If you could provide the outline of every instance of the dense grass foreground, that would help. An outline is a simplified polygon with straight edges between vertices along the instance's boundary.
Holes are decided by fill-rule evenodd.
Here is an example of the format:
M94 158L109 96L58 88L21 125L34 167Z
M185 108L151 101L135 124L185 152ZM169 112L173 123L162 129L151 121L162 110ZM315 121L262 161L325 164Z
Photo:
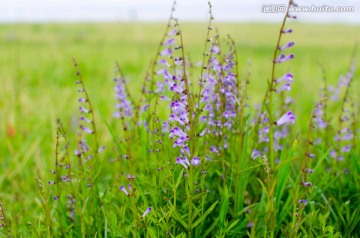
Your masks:
M211 18L209 24L181 25L172 17L167 25L125 24L81 25L5 25L0 27L1 41L1 91L0 100L1 134L0 201L1 235L17 237L132 237L240 237L244 236L261 237L360 237L359 145L359 96L355 90L358 86L357 51L354 45L359 30L358 26L317 26L289 24L284 19L285 27L270 25L215 24ZM119 63L116 67L111 67L116 59Z

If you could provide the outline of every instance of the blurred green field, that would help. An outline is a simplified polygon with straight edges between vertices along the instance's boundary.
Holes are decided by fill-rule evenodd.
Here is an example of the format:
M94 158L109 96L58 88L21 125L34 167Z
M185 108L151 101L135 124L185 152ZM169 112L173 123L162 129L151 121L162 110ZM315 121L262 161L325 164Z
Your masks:
M110 120L114 106L113 89L114 63L118 61L125 75L127 75L131 90L135 93L141 88L141 83L147 68L156 51L165 27L165 23L152 24L138 23L134 24L115 23L111 24L58 24L0 25L0 177L0 202L14 202L13 215L28 207L33 200L29 199L37 194L35 187L35 176L40 176L46 178L52 161L55 142L56 118L61 118L66 128L71 129L71 121L77 114L77 96L74 84L75 78L72 57L77 59L90 95L106 118ZM310 111L317 97L322 75L319 63L324 66L329 82L335 84L339 76L347 71L355 42L360 39L360 26L340 25L312 25L291 23L295 33L284 36L286 39L295 41L295 47L291 50L296 55L295 60L282 66L295 74L294 89L289 93L295 100L294 112L299 117L296 126L297 130L301 130L307 125ZM241 75L245 75L249 69L251 73L249 92L251 105L260 102L264 95L271 69L271 60L279 27L278 24L223 24L217 24L220 34L224 39L229 33L237 44ZM194 62L200 61L206 34L207 23L186 24L182 25L185 46L185 50ZM98 123L104 141L109 137L103 123Z

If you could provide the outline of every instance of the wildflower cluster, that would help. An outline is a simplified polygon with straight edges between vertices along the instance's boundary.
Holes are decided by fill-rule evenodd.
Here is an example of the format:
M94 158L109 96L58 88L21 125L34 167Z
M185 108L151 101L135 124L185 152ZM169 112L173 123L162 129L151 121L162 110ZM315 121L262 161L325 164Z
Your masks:
M292 99L288 97L285 100L283 93L291 90L291 86L294 80L294 76L292 72L287 72L276 78L277 67L281 64L291 60L295 57L292 53L286 55L286 51L295 45L295 41L291 41L281 45L282 39L284 35L292 33L293 29L285 29L285 23L288 18L296 19L296 16L290 15L289 12L289 7L297 5L292 1L290 1L278 38L277 44L274 51L271 78L267 94L265 97L264 102L253 123L258 127L257 132L257 143L269 144L261 147L254 148L251 157L255 159L268 152L270 152L270 162L273 168L274 160L274 152L280 151L283 149L282 140L286 138L288 134L288 130L287 125L295 123L296 116L292 111L288 110L288 105L292 103ZM273 118L275 114L273 111L274 104L273 99L273 93L280 94L282 101L281 115L278 120L274 120ZM266 109L268 113L264 113L265 103L267 104ZM274 132L273 125L277 126ZM277 157L276 161L278 161Z
M345 91L341 107L341 112L338 121L338 128L334 137L334 143L336 146L331 150L330 154L332 158L338 161L344 161L347 156L354 145L354 140L356 131L356 120L354 115L355 111L354 103L352 99L350 90L352 81L356 68L355 60L353 57L353 61L348 72L346 74L339 77L338 85L338 89L345 88Z
M126 79L117 63L114 77L115 111L111 110L109 124L106 112L102 115L110 136L113 142L104 153L108 159L101 160L99 153L104 150L106 146L99 146L93 107L76 62L77 73L80 98L78 99L80 116L76 122L79 129L74 154L62 124L58 122L55 152L55 165L50 171L52 178L46 186L39 177L38 183L44 215L40 222L46 226L48 236L57 235L62 236L84 234L92 236L102 235L115 237L142 236L225 237L259 236L276 237L282 235L291 237L304 236L325 236L319 231L324 221L314 229L309 229L322 213L321 209L310 213L308 204L314 204L313 209L326 204L334 213L342 211L328 202L328 192L316 188L322 186L317 176L323 170L321 162L332 156L339 160L355 150L356 123L350 90L350 84L355 74L354 68L341 81L339 87L346 87L338 129L335 130L335 143L323 141L332 132L326 103L330 93L326 84L323 88L320 99L312 111L306 139L300 134L293 139L291 128L297 119L293 111L293 100L286 95L292 89L295 75L282 66L295 58L294 54L289 52L296 43L284 39L294 31L285 27L287 20L297 18L289 13L289 8L297 5L290 0L279 34L271 64L272 68L263 102L253 110L248 103L247 86L250 82L250 74L239 70L235 41L230 37L223 40L215 26L210 3L209 12L210 18L201 62L197 66L185 55L183 34L178 21L173 15L175 3L165 32L154 57L144 78L140 95L132 95ZM353 198L349 196L349 208L355 208ZM335 224L339 220L329 217L331 224ZM360 213L359 209L355 209L354 214ZM332 96L340 97L341 93Z
M99 147L97 139L96 128L94 117L93 108L90 101L88 93L84 85L83 79L75 59L73 59L74 65L78 79L75 83L80 86L78 89L78 93L81 95L78 100L80 105L78 108L81 116L79 118L79 129L80 127L78 138L79 138L77 147L73 153L78 157L78 161L82 165L93 159L96 154L100 152L104 149L104 146ZM90 147L87 140L90 137L86 135L93 135L93 137L95 148ZM92 187L92 182L90 177L85 177L88 182L87 187ZM88 163L87 168L88 170L91 169L91 164ZM90 176L88 174L84 176Z

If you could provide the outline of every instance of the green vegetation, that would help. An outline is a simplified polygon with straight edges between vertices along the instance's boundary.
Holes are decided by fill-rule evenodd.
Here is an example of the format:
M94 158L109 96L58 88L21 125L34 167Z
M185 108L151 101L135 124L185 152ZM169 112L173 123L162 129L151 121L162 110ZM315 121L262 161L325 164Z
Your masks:
M163 36L166 24L114 23L110 24L48 24L0 25L0 205L0 216L5 208L6 227L0 228L0 235L18 237L52 237L56 236L127 237L138 235L144 237L185 237L191 235L195 237L219 237L264 236L269 218L266 209L269 202L266 197L267 161L250 159L253 142L249 117L255 117L254 105L262 103L271 73L272 59L279 28L277 24L236 24L214 23L224 40L228 34L234 39L238 56L239 78L247 78L249 82L247 90L249 108L245 124L235 123L248 129L240 144L235 134L232 142L232 147L240 150L222 154L226 167L242 168L232 172L222 185L219 163L206 164L207 176L202 178L199 171L193 175L202 187L202 192L189 203L189 189L194 187L182 176L183 168L175 164L176 152L172 151L170 138L164 139L165 148L162 155L148 154L154 139L138 128L132 142L133 150L136 194L129 199L119 190L119 186L128 183L123 173L129 173L128 169L130 162L121 158L129 146L125 139L119 146L114 141L114 136L130 137L122 130L125 123L112 118L115 102L113 76L122 77L114 73L114 64L118 62L133 97L137 100L146 73ZM347 159L350 173L348 177L341 171L326 172L329 166L335 166L329 154L332 146L315 147L316 159L310 162L315 171L311 176L313 185L309 192L309 203L300 222L296 222L294 207L300 168L308 139L307 133L312 110L319 99L319 91L323 84L323 67L328 85L336 85L340 75L348 73L355 42L360 39L360 27L348 25L315 25L291 23L294 33L284 39L295 41L296 45L292 51L297 58L281 67L294 73L293 90L287 94L294 99L293 111L298 118L286 143L288 147L281 155L281 162L276 168L275 206L277 219L276 236L295 236L293 228L299 225L297 235L312 237L358 237L360 233L360 177L359 146L354 147ZM77 197L78 203L74 211L80 218L73 222L68 217L66 203L58 203L52 198L58 191L46 182L55 179L49 170L54 169L56 142L63 146L69 142L69 158L74 157L73 152L77 145L78 89L74 83L78 78L72 60L73 56L78 62L80 71L94 109L98 142L108 148L91 165L90 171L76 167L72 173L79 177L75 185L59 188ZM185 54L195 63L201 61L208 25L204 23L181 23ZM328 117L333 128L337 126L344 91L341 91L341 99L328 106ZM358 118L360 97L356 90L359 85L359 69L357 69L350 90ZM86 179L89 174L94 177L94 190L86 190ZM57 118L61 120L68 141L63 138L63 131L58 129ZM143 219L139 218L149 205L153 210ZM155 173L162 164L167 172L161 175ZM200 68L195 68L192 72L196 81L199 76ZM355 124L355 137L359 139L358 119ZM335 128L327 134L320 134L323 138L334 135ZM94 139L89 139L90 143L95 147ZM205 189L212 190L207 197ZM241 158L238 165L231 164ZM160 114L168 117L168 111ZM196 147L198 154L203 149ZM203 164L205 160L203 153L201 159ZM239 179L241 186L234 180Z

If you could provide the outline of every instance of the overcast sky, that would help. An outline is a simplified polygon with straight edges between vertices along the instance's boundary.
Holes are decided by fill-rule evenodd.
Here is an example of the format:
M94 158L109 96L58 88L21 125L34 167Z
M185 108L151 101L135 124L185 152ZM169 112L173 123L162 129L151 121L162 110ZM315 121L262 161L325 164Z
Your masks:
M170 9L172 4L172 0L0 0L0 22L42 22L101 21L163 21L168 18ZM262 22L273 21L278 21L282 18L282 14L278 13L263 13L262 10L266 4L283 4L288 2L283 0L212 0L213 12L216 21L236 21L241 22L258 21ZM341 1L337 0L297 0L298 6L309 6L313 5L318 6L354 6L354 12L338 12L334 13L324 12L300 12L296 14L301 22L322 22L351 23L360 24L360 0L345 0ZM182 21L206 21L208 18L208 14L207 0L177 0L177 4L175 16Z

